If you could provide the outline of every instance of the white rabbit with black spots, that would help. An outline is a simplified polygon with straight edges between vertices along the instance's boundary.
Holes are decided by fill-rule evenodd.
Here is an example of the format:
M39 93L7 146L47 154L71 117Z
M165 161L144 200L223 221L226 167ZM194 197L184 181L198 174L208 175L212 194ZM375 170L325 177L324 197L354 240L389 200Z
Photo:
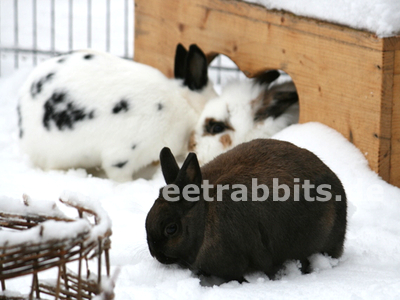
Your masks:
M44 169L93 168L102 167L109 178L121 182L131 180L134 173L158 159L158 152L167 145L177 153L185 154L187 150L187 140L196 123L207 100L216 96L213 86L207 75L207 61L203 52L195 45L191 45L188 52L182 45L178 45L175 58L175 79L169 79L158 70L149 66L117 57L107 53L90 50L82 50L50 59L37 66L20 90L18 110L21 147L35 165Z
M201 164L206 163L218 155L242 143L258 138L269 138L276 133L290 125L298 122L299 109L298 102L298 95L294 84L288 75L282 75L279 71L273 70L265 73L255 79L249 79L231 82L224 87L220 96L207 102L194 131L192 132L188 147L190 151L196 152Z

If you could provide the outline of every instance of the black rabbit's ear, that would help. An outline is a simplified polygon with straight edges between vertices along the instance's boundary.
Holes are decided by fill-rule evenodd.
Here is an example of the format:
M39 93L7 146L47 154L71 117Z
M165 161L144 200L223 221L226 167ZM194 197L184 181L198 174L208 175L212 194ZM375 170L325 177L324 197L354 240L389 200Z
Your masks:
M276 70L271 70L265 72L256 78L256 83L260 84L261 85L265 84L269 84L276 80L280 75L280 72Z
M207 85L208 79L207 71L208 67L207 59L205 55L201 49L196 45L192 44L189 49L186 63L186 67L184 81L184 85L189 87L190 90L197 91L201 90Z
M184 183L185 184L194 184L200 187L202 182L202 176L201 171L197 157L195 153L189 153L179 173L179 181Z
M183 45L179 43L176 48L175 58L174 67L174 77L177 79L184 79L185 77L186 61L188 53L188 52Z
M164 178L167 184L169 184L173 183L176 179L178 175L179 171L179 167L170 149L166 147L165 147L161 150L160 155L160 162Z

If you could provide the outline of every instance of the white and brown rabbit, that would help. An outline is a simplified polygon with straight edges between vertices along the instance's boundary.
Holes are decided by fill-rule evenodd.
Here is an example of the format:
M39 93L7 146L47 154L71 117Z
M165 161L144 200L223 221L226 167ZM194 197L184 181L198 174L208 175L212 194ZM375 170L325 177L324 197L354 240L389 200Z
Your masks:
M18 109L21 147L35 165L44 169L92 168L101 166L109 178L118 181L129 181L135 172L157 160L160 151L165 145L182 154L187 154L187 141L207 100L216 96L213 86L207 75L207 60L200 48L193 44L188 51L181 45L177 46L175 60L175 79L169 79L158 70L147 65L123 59L107 53L90 50L82 50L47 60L35 68L21 89Z
M280 72L276 70L269 70L257 78L234 81L224 86L221 95L207 102L189 141L189 151L195 152L201 164L206 163L218 155L242 143L258 138L269 138L276 133L290 125L298 122L299 113L298 96L295 86L289 75Z
M271 279L287 260L300 260L303 272L310 271L308 257L316 253L324 253L336 259L342 255L346 229L347 204L345 191L338 177L315 155L311 152L287 142L270 139L257 139L240 145L219 156L201 168L194 153L190 153L180 169L170 149L164 148L160 154L162 170L167 186L161 188L159 196L147 215L146 224L147 240L150 253L160 262L166 264L174 263L192 270L197 274L217 276L226 281L233 280L243 281L246 274L253 271L264 271Z

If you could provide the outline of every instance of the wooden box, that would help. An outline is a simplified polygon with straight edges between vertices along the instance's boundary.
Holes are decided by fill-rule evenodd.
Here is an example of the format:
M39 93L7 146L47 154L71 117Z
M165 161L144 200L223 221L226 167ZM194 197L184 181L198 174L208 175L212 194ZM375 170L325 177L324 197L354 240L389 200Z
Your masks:
M135 0L135 60L158 68L168 76L173 76L174 51L178 42L188 47L192 43L197 43L205 52L210 62L219 52L232 59L247 76L252 77L268 69L281 69L291 76L298 90L300 105L300 122L318 121L335 129L341 133L364 153L372 169L388 182L400 187L400 36L380 39L371 33L278 11L272 11L260 6L236 0Z

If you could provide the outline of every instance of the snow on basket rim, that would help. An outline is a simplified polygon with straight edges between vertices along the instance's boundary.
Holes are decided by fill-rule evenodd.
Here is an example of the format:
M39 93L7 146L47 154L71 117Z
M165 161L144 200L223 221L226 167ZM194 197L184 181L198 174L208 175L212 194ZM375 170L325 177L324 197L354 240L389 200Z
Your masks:
M21 225L19 230L7 231L0 230L0 247L15 247L23 244L28 245L60 241L77 237L80 235L85 236L85 243L90 243L100 238L109 237L111 234L111 220L99 202L74 192L64 192L58 200L67 206L75 208L79 211L87 213L95 217L95 224L91 224L87 218L79 218L75 219L67 217L57 206L55 202L32 200L28 195L23 195L23 202L4 196L0 196L0 220L8 220L13 223L18 223L15 219L26 218L31 225ZM24 226L28 226L31 228L21 228ZM0 226L5 226L4 221Z
M68 218L56 207L55 203L45 203L41 206L27 196L23 195L23 202L6 197L0 196L0 278L1 284L0 299L6 288L6 280L27 275L33 275L30 297L35 293L37 297L41 299L40 294L52 295L57 299L81 299L85 298L90 299L97 295L99 300L113 299L114 280L110 279L110 263L109 256L111 228L111 223L110 219L99 203L79 194L65 191L60 198L60 202L77 210L78 218ZM39 281L38 273L53 268L58 268L58 276L56 280L48 281ZM95 274L91 273L87 261L97 257L97 281ZM78 261L78 273L71 272L67 267L69 262ZM107 277L102 276L102 253L104 253ZM86 279L82 274L82 260L86 260ZM104 279L109 286L104 285Z
M396 0L340 0L336 1L326 0L244 0L245 2L258 4L270 9L284 10L295 14L301 16L309 17L343 25L349 26L356 29L365 30L375 33L379 38L400 35L400 1Z

